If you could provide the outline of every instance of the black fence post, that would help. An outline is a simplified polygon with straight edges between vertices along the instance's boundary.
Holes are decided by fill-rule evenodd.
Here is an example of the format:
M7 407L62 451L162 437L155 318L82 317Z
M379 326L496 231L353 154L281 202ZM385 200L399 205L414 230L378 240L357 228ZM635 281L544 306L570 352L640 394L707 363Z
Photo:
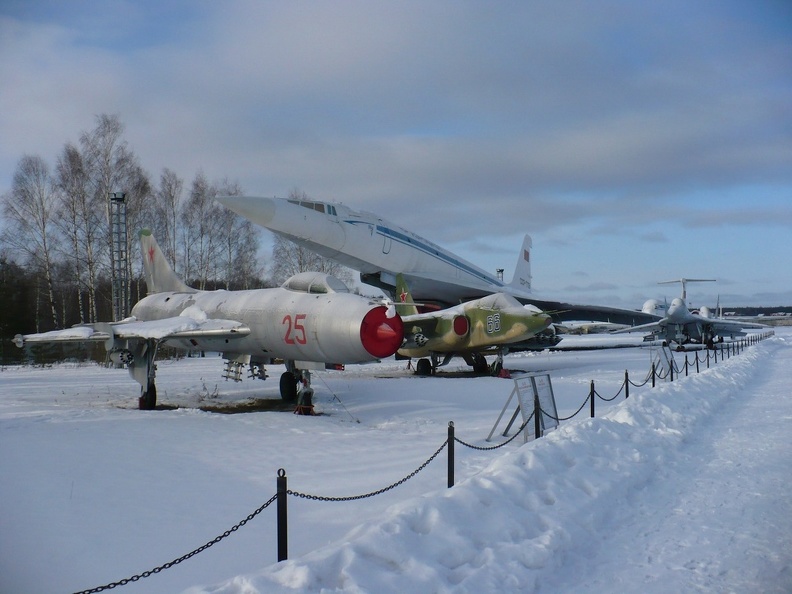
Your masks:
M595 417L595 396L596 398L594 380L590 380L590 417L593 418Z
M673 382L674 380L674 362L673 357L670 362L669 369L670 381Z
M625 370L625 399L629 399L629 389L630 385L629 379L628 370Z
M284 468L277 470L277 488L276 492L277 510L277 548L278 562L288 559L288 538L287 515L287 479Z
M688 359L688 353L686 350L685 355L685 376L688 377L688 368L689 364Z
M708 369L710 368L710 351L708 347L706 350L707 357L706 355L707 370Z
M695 351L696 361L696 372L697 374L700 373L698 351Z
M538 395L535 391L534 396L534 421L535 439L541 438L541 421L540 417L541 413L541 409Z
M449 420L448 427L448 472L447 487L450 488L454 486L454 444L455 440L454 433L454 422Z
M653 362L651 367L652 383L652 387L653 389L656 385L656 366L655 362Z

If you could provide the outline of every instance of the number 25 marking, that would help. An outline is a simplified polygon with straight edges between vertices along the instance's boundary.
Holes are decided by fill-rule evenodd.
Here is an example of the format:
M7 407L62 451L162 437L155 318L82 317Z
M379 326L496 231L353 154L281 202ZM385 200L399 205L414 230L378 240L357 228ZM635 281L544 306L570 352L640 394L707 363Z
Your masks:
M293 321L291 315L286 315L283 319L282 324L286 325L286 333L284 337L285 342L290 345L296 344L305 345L307 340L304 322L307 314L295 314Z

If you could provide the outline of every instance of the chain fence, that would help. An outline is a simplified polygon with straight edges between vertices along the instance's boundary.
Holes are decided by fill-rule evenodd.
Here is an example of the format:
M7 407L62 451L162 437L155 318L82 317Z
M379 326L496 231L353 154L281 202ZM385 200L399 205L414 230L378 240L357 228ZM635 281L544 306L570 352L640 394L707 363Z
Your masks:
M453 444L458 443L463 446L477 451L493 451L504 447L509 444L521 434L536 415L542 414L548 418L559 422L571 420L583 410L588 402L591 406L591 416L594 417L594 400L599 399L606 402L613 402L623 391L629 399L629 387L643 387L651 381L654 388L656 379L673 379L675 363L672 356L672 362L668 369L659 368L653 361L649 374L641 383L634 383L625 370L625 378L616 394L611 397L604 397L595 389L594 380L591 381L589 393L579 408L572 415L565 417L554 416L541 408L535 399L534 410L511 437L504 442L491 446L479 446L454 437L453 422L449 422L449 436L431 456L414 470L403 478L383 488L363 494L348 496L328 496L304 493L285 488L286 477L283 468L278 471L278 489L275 495L241 521L220 535L198 548L172 561L155 568L127 578L98 587L80 591L74 594L95 594L129 584L162 572L195 556L225 539L259 515L275 501L278 506L278 535L279 561L286 559L286 526L285 499L286 495L308 500L328 502L346 502L370 498L387 492L403 484L413 478L435 460L445 448L449 450L448 477L448 487L453 486ZM755 335L729 345L721 350L721 361L739 353L746 347L771 336L772 332ZM708 369L712 358L708 348L705 356L699 357L699 352L686 350L684 368L685 375L694 364L698 373L701 363L706 363ZM690 352L695 356L694 362L690 363L688 357ZM714 352L714 360L717 364L717 348Z
M211 547L223 540L238 530L262 512L276 500L277 495L273 495L270 499L240 522L220 535L198 548L172 561L155 568L134 576L98 587L81 591L75 594L94 594L108 590L131 583L158 573L177 565L189 559Z

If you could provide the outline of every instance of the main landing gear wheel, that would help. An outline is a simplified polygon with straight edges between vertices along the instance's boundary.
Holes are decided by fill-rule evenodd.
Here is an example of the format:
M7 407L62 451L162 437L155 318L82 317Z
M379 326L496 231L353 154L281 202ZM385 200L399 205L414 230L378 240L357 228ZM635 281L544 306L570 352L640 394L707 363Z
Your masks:
M417 360L416 367L416 374L422 376L428 376L432 374L432 366L430 360L425 358Z
M156 409L157 395L155 383L153 381L148 383L147 389L143 391L139 399L139 410L152 410Z
M489 373L489 367L485 357L479 353L475 353L473 356L473 370L475 374L483 375Z
M282 399L286 402L295 402L297 398L297 384L298 380L292 372L286 371L280 376L280 394Z

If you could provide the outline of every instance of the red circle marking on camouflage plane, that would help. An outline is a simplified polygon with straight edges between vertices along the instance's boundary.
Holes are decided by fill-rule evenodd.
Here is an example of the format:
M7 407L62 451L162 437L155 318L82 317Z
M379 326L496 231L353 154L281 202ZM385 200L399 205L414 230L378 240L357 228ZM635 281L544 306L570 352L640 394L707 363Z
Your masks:
M453 328L455 333L459 336L464 336L468 333L469 329L469 322L466 316L456 316L453 321Z

